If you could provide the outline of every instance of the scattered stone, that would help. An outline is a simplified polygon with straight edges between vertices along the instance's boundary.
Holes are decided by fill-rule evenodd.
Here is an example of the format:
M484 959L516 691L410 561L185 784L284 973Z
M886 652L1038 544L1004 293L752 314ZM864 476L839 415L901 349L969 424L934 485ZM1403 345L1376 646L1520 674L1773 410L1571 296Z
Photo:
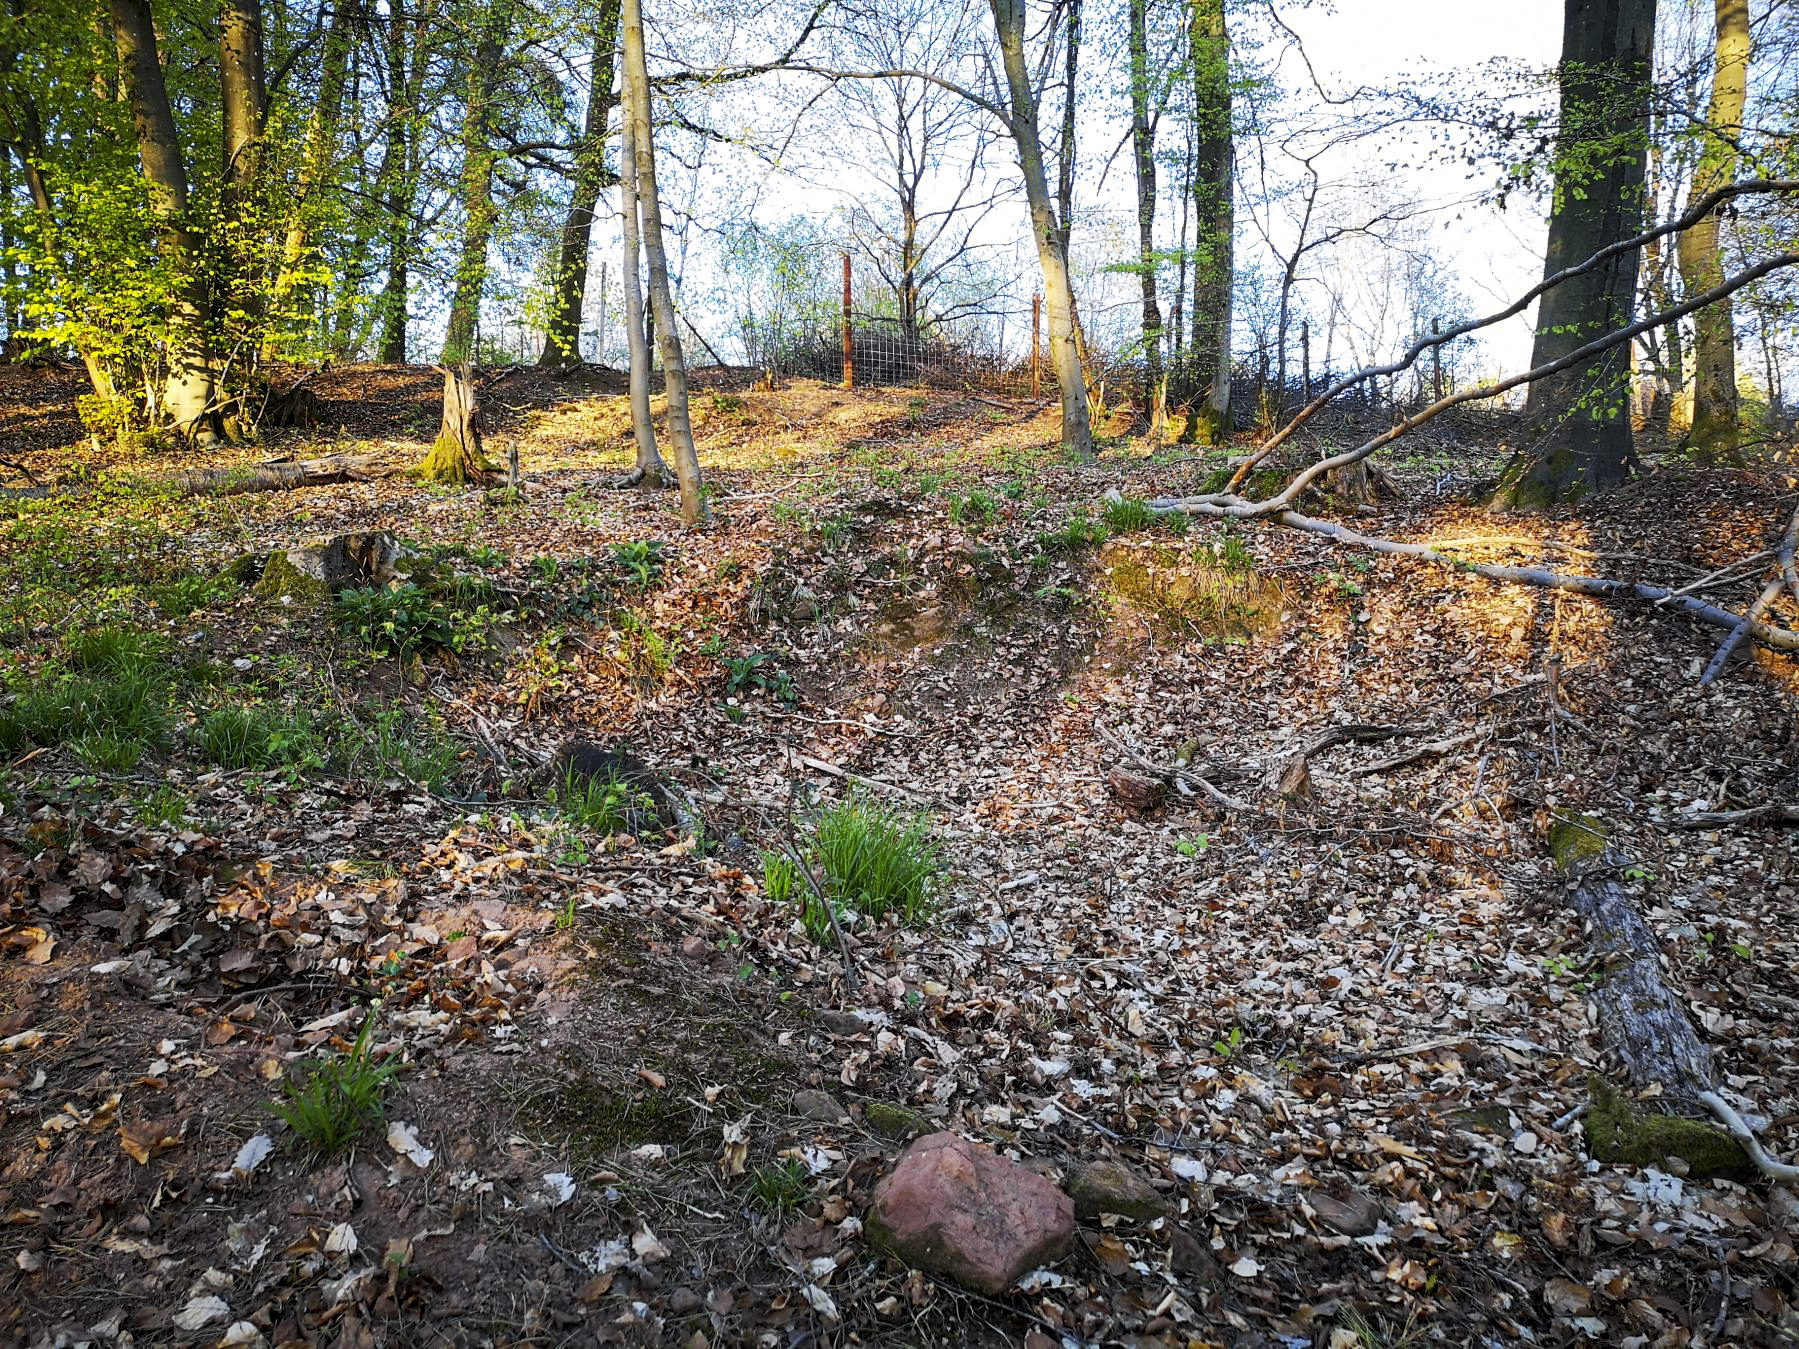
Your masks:
M795 1113L807 1119L830 1123L840 1123L848 1118L847 1112L836 1098L823 1090L805 1089L794 1094L791 1107Z
M863 1121L873 1132L897 1141L908 1141L930 1133L936 1128L935 1122L921 1113L903 1105L888 1102L870 1101L863 1105Z
M878 1186L865 1224L871 1243L917 1269L942 1274L976 1291L998 1296L1029 1270L1058 1259L1068 1251L1074 1239L1073 1202L1047 1180L999 1156L994 1150L942 1131L918 1140L904 1153L896 1167Z
M1508 1135L1513 1131L1513 1117L1510 1108L1501 1105L1458 1109L1450 1113L1449 1120L1456 1127L1473 1132Z
M1321 1190L1308 1193L1304 1200L1324 1225L1343 1235L1357 1237L1369 1235L1376 1231L1383 1216L1381 1206L1373 1197L1354 1187L1345 1187L1342 1193L1335 1195Z
M1146 1222L1161 1215L1167 1210L1167 1202L1137 1171L1115 1160L1099 1159L1082 1163L1073 1170L1067 1187L1077 1217L1090 1220L1108 1213Z
M855 1011L839 1011L827 1010L819 1013L817 1018L820 1024L825 1030L834 1035L847 1036L866 1034L872 1027L868 1019Z

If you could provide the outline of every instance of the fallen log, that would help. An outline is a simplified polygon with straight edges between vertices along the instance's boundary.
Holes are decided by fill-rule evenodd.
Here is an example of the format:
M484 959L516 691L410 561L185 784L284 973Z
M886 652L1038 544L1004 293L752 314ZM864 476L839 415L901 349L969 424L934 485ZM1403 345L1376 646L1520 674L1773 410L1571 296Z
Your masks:
M1678 828L1695 829L1766 824L1799 826L1799 805L1776 802L1770 802L1748 808L1718 811L1706 811L1670 817L1666 823Z
M314 459L183 471L174 474L170 482L176 489L192 495L217 496L374 480L392 476L404 470L381 464L375 455L334 455Z
M1589 1081L1594 1099L1584 1127L1593 1156L1602 1161L1661 1166L1669 1156L1681 1157L1693 1177L1742 1176L1753 1168L1778 1181L1799 1178L1799 1171L1770 1159L1738 1115L1717 1093L1717 1071L1710 1048L1695 1030L1682 999L1663 978L1661 944L1639 914L1620 878L1625 865L1613 851L1605 824L1590 817L1564 813L1549 832L1549 853L1569 883L1568 903L1586 927L1593 964L1591 996L1603 1042L1639 1093L1656 1102L1710 1112L1721 1124L1628 1101L1598 1074Z

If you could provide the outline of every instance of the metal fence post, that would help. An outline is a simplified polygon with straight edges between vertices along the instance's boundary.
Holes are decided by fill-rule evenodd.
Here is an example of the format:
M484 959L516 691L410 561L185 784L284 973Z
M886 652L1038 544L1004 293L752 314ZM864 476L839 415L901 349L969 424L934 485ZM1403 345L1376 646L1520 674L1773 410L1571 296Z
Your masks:
M842 388L852 389L854 385L853 336L852 309L852 262L850 253L845 252L842 257L843 288L842 371Z

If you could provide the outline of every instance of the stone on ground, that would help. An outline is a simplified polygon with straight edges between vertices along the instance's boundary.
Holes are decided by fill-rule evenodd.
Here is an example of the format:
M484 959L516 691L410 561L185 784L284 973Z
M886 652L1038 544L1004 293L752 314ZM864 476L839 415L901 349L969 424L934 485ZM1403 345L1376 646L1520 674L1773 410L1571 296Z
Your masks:
M1083 1219L1093 1219L1108 1213L1145 1222L1166 1212L1167 1203L1140 1173L1120 1162L1110 1159L1099 1159L1079 1164L1070 1175L1068 1189L1077 1216Z
M1065 1255L1074 1241L1073 1202L1047 1179L1003 1158L989 1148L942 1131L920 1139L909 1147L893 1170L877 1187L866 1223L871 1243L916 1268L945 1276L978 1292L998 1296L1028 1271Z

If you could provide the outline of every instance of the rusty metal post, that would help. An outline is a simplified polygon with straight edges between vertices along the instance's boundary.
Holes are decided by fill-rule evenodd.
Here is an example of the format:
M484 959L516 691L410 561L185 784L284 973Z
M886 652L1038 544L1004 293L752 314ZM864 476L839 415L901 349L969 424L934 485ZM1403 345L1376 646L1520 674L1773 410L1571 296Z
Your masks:
M852 301L852 262L850 253L845 252L842 257L843 285L842 299L843 329L842 386L846 389L854 388Z
M1033 397L1041 397L1041 361L1040 338L1042 298L1041 293L1034 292L1032 299L1031 355L1031 369L1033 388Z

